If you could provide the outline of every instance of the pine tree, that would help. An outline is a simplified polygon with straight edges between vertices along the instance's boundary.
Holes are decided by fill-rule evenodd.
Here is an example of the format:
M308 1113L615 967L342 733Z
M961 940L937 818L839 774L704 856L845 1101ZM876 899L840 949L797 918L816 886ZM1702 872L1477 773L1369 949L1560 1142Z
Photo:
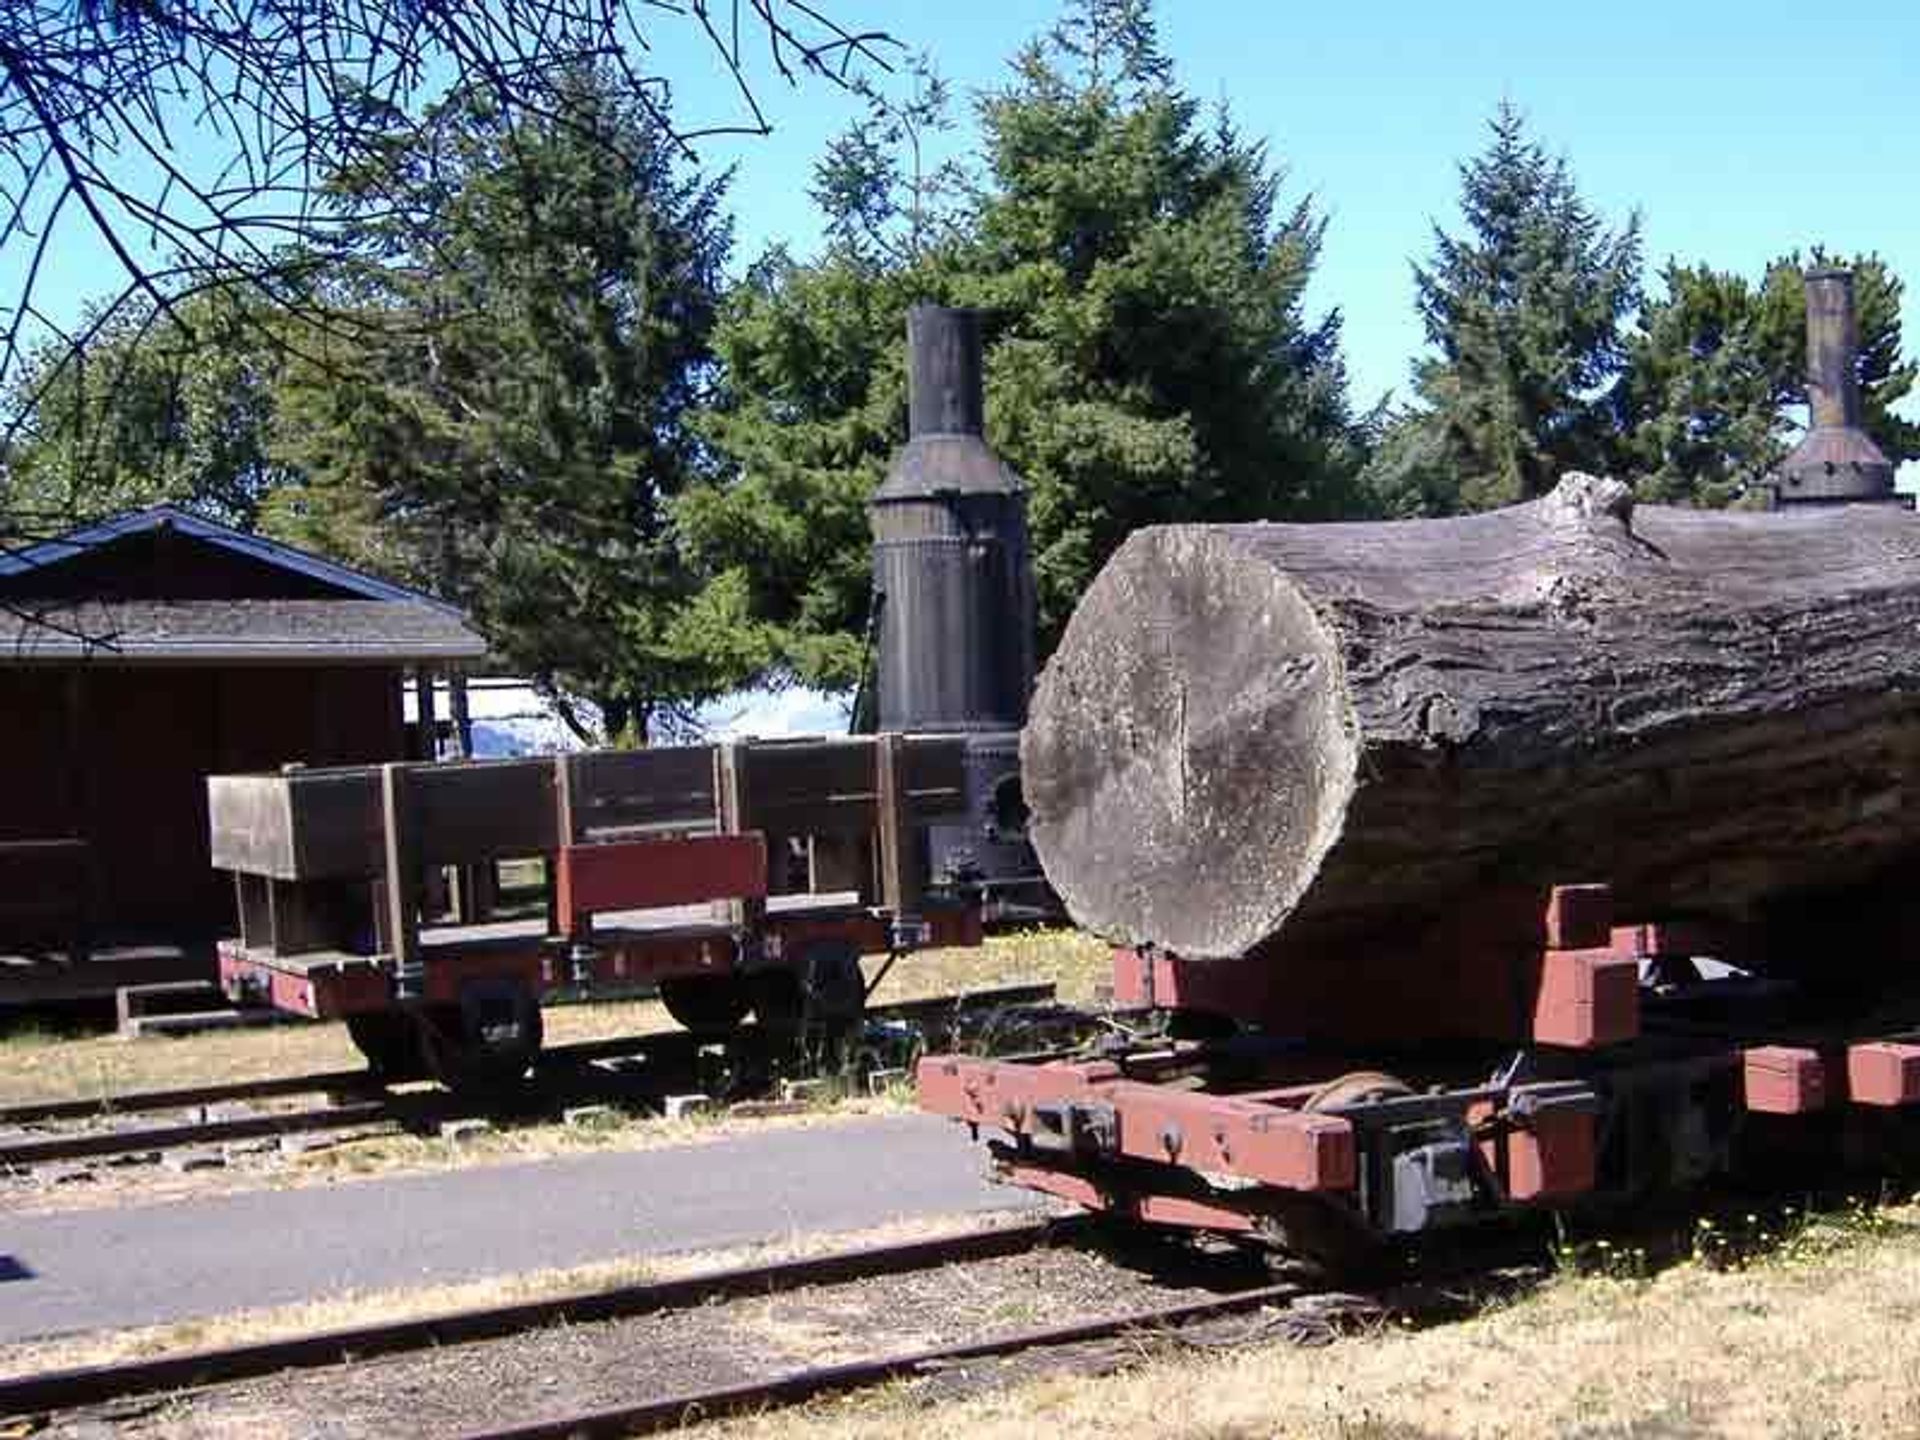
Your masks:
M1352 511L1359 455L1348 405L1337 312L1309 322L1302 299L1322 244L1323 224L1309 199L1281 208L1279 173L1261 145L1244 141L1224 112L1205 125L1197 102L1171 85L1164 62L1133 6L1079 6L1081 36L1095 34L1104 15L1117 9L1128 23L1106 42L1053 40L1022 53L1013 85L985 100L980 114L992 187L980 210L963 288L969 299L1004 318L990 370L991 436L1029 482L1043 647L1050 641L1099 567L1131 530L1152 523L1324 517Z
M1720 506L1759 492L1758 485L1788 450L1785 404L1792 390L1786 378L1801 366L1791 344L1783 351L1766 319L1763 292L1738 275L1671 262L1663 273L1664 296L1648 300L1628 348L1628 363L1617 388L1615 404L1621 431L1616 469L1632 479L1644 499Z
M1452 235L1436 226L1432 260L1413 267L1418 309L1433 355L1415 364L1413 390L1421 406L1402 422L1430 432L1419 442L1391 446L1368 477L1375 492L1400 499L1421 492L1423 507L1478 509L1540 495L1568 469L1604 469L1612 431L1606 392L1624 364L1622 326L1639 301L1640 234L1638 217L1611 231L1578 193L1570 167L1529 135L1521 113L1504 103L1491 121L1487 150L1461 166L1463 234ZM1394 473L1397 457L1442 455L1458 489L1452 496Z
M348 252L335 263L337 302L355 321L345 336L314 334L282 390L281 451L307 482L275 494L270 517L282 533L410 575L468 606L504 663L556 694L585 696L598 705L610 733L645 737L650 717L726 689L733 676L687 638L683 608L696 587L671 530L670 505L708 463L688 418L705 393L729 227L720 209L725 185L684 171L670 138L597 72L577 74L566 114L512 125L480 98L457 97L375 163L337 182L353 213Z

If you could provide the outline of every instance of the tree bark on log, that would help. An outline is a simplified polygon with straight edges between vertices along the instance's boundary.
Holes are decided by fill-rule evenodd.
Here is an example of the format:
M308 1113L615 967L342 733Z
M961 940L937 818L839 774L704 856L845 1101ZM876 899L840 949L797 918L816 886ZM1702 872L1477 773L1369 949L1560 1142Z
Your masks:
M1157 527L1134 534L1095 579L1038 684L1021 750L1031 837L1048 876L1077 922L1111 939L1198 959L1319 950L1461 904L1494 887L1609 881L1622 919L1689 915L1748 920L1778 897L1859 882L1920 846L1920 793L1907 794L1920 754L1920 518L1900 508L1859 506L1790 513L1710 512L1635 506L1621 483L1573 475L1543 499L1478 516L1397 523Z

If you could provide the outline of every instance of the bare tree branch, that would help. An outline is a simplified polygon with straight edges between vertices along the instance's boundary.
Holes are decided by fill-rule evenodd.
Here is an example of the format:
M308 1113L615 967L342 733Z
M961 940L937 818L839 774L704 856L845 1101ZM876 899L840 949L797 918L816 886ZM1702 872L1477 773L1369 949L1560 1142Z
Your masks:
M0 294L0 389L18 377L29 350L50 340L75 342L47 318L63 307L42 301L47 255L85 234L103 247L116 269L101 315L136 297L171 317L183 292L208 282L253 284L295 307L309 298L274 273L280 255L325 239L336 216L324 191L328 177L376 154L434 90L464 87L486 94L508 114L563 120L565 76L585 63L610 67L657 123L683 146L722 134L763 134L772 128L756 92L756 77L847 84L867 67L888 68L895 44L880 31L851 28L802 0L17 0L0 9L0 275L13 294ZM653 68L653 46L659 31L690 26L733 80L740 116L676 127L667 78Z

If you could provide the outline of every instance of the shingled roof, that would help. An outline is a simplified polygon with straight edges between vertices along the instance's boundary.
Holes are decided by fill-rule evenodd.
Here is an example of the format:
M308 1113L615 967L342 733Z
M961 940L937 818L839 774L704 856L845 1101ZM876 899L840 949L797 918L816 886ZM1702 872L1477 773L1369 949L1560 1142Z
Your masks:
M76 658L237 663L307 661L332 663L479 660L488 649L458 609L415 590L277 542L238 531L168 505L119 516L0 556L0 661Z

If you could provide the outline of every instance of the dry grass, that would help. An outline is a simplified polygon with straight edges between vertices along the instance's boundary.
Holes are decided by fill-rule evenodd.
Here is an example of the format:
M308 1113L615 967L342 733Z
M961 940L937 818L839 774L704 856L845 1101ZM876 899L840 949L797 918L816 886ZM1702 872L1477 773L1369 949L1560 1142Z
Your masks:
M1111 974L1111 951L1104 942L1072 930L1032 930L991 937L979 948L933 950L905 957L895 964L873 998L876 1004L1005 985L1053 982L1061 1001L1086 1005L1095 999L1097 988L1107 985ZM873 973L879 962L870 959L866 968Z
M928 1239L1026 1221L1025 1215L986 1218L974 1215L921 1217L862 1231L790 1235L749 1246L642 1258L620 1258L578 1267L495 1277L472 1282L404 1290L344 1294L314 1302L188 1321L37 1341L0 1344L0 1379L243 1344L479 1307L554 1298L756 1264L803 1258L855 1247Z
M34 1030L0 1041L0 1105L76 1097L107 1099L144 1090L216 1084L314 1071L356 1068L363 1063L340 1024L314 1024L125 1042L112 1036L71 1039ZM893 966L873 998L878 1004L1004 984L1055 981L1065 999L1085 1001L1107 974L1106 951L1099 943L1069 931L996 936L978 949L939 950L906 957ZM663 1007L653 1001L616 1001L551 1007L546 1012L547 1039L555 1044L641 1034L674 1028Z
M1417 1332L1385 1331L1309 1351L1274 1342L1218 1355L1162 1350L1140 1367L1109 1378L1053 1377L955 1402L929 1405L903 1388L715 1428L731 1440L881 1440L907 1432L1014 1440L1036 1435L1105 1440L1117 1434L1220 1440L1281 1436L1317 1440L1437 1440L1441 1437L1633 1437L1911 1437L1920 1433L1920 1215L1909 1211L1866 1222L1829 1220L1810 1227L1766 1259L1733 1271L1688 1262L1646 1280L1567 1275L1523 1300L1459 1324Z
M910 1094L890 1091L879 1095L847 1095L829 1091L797 1113L765 1116L735 1115L724 1109L685 1119L615 1114L588 1124L536 1124L493 1130L455 1141L429 1136L383 1133L301 1156L297 1173L280 1183L297 1184L534 1161L604 1150L628 1152L719 1141L770 1128L800 1128L904 1111L913 1104Z
M106 1099L146 1090L218 1084L321 1071L355 1069L365 1064L340 1023L317 1023L125 1041L112 1034L69 1039L33 1031L0 1042L0 1105L76 1097ZM588 1005L556 1006L545 1012L550 1043L608 1038L668 1028L673 1024L655 1001L617 1001Z

